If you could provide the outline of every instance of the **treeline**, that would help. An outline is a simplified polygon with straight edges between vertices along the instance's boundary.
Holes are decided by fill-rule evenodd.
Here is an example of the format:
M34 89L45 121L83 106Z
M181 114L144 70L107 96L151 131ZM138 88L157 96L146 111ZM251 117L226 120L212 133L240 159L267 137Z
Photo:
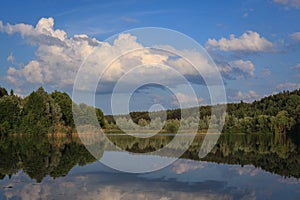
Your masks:
M75 104L68 95L69 94L55 91L49 94L41 87L36 91L32 92L29 96L22 98L14 94L12 89L9 95L6 89L0 87L0 135L5 135L13 133L22 133L40 135L59 132L66 133L71 133L75 131L74 119L73 118L72 106L73 106L83 114L79 117L84 117L84 113L86 113L90 110L96 109L97 118L100 125L104 126L104 117L103 113L100 109L91 107L84 104ZM80 120L84 122L84 119Z
M284 134L289 131L294 132L299 132L300 128L300 90L296 90L291 92L286 91L260 99L262 100L246 103L242 101L239 103L228 103L225 116L219 116L211 115L212 106L205 106L199 107L200 116L196 116L195 109L186 109L183 111L179 109L171 110L166 110L166 117L167 121L163 127L164 131L169 132L176 132L180 126L184 126L183 129L193 128L197 126L199 132L205 132L209 127L211 121L213 128L218 126L221 119L225 117L225 123L222 131L225 133L252 133L256 132L265 133L277 133ZM118 129L117 124L126 124L128 129L136 124L146 127L145 129L151 129L151 117L153 121L160 126L158 118L160 118L155 116L161 116L163 111L150 113L146 112L133 112L128 115L117 116L118 123L116 123L115 118L109 115L105 117L107 122L106 127L110 129ZM181 119L181 112L189 113L189 116Z
M252 103L246 103L242 102L237 104L227 104L227 112L228 112L224 129L225 132L235 132L239 130L246 132L277 132L284 133L290 130L296 132L300 127L300 89L289 92L291 91L286 91L273 95L266 97Z
M198 108L201 116L197 116L198 112L193 108L168 110L148 113L149 112L132 112L128 115L122 115L113 117L109 115L104 117L103 113L100 109L82 104L76 105L66 93L55 91L49 94L41 87L36 91L32 92L29 96L22 98L14 94L12 89L9 94L5 89L0 87L0 134L20 133L41 134L53 133L57 132L70 133L75 132L75 127L72 109L72 105L74 105L77 123L81 125L90 124L94 112L98 120L92 123L99 123L102 128L107 132L122 132L121 129L132 130L161 130L161 132L176 133L179 129L188 131L193 130L200 132L206 132L211 123L213 129L219 129L220 121L225 118L225 123L222 131L225 133L253 133L257 132L264 133L277 133L284 134L288 132L299 132L300 128L300 89L291 92L286 91L260 99L262 100L246 103L242 101L239 103L230 103L226 105L227 108L225 116L221 116L211 115L212 106L202 106ZM117 124L123 126L118 128ZM217 109L218 105L213 108Z

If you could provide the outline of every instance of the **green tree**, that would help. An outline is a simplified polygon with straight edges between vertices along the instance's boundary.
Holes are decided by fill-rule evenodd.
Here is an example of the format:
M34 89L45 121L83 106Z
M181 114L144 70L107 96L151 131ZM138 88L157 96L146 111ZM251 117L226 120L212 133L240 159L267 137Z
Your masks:
M61 111L61 121L64 125L69 126L73 128L75 126L74 124L72 108L72 104L73 104L72 100L68 95L67 93L63 93L58 91L53 91L55 92L51 93L51 96L54 100L59 106Z
M291 129L295 122L295 120L289 116L288 112L285 110L278 112L278 114L276 116L272 118L272 122L273 128L274 129L276 133L282 134L286 134L286 131Z
M5 122L0 123L0 135L5 135L6 136L11 130L11 126L9 122L7 121L3 121Z
M43 134L48 133L50 128L59 122L61 117L60 107L55 102L47 93L41 86L36 92L32 92L29 96L25 98L24 109L21 125L21 130L27 133L39 134Z
M105 127L105 121L103 112L99 108L95 108L91 106L89 106L83 103L82 103L78 105L74 104L73 106L74 112L74 116L76 117L76 121L77 125L91 125L96 126L100 125L101 127ZM95 117L96 114L96 119Z
M171 133L177 133L178 130L180 126L180 121L177 119L170 119L172 120L167 120L165 123L164 129L168 132Z
M146 122L148 121L142 118L140 120L139 118L138 125L142 127L148 126L147 125L148 123Z
M270 128L271 120L270 122L270 117L267 115L260 115L257 117L258 127L259 131L263 133L269 132L271 131Z
M243 132L246 133L250 133L254 131L255 129L255 124L253 118L249 117L243 117L245 118L241 119L240 124Z
M231 114L226 113L225 117L225 121L223 129L225 133L226 132L230 133L233 132L241 132L241 130L239 130L238 125L238 119L233 115L229 115Z
M2 129L2 131L1 132L6 134L8 133L17 132L18 126L19 126L20 116L22 109L21 103L21 99L15 96L7 96L7 95L0 98L0 122Z
M7 90L4 88L0 87L0 98L6 95L8 95Z
M105 128L105 120L104 115L101 109L97 108L95 108L96 116L98 121L101 128Z

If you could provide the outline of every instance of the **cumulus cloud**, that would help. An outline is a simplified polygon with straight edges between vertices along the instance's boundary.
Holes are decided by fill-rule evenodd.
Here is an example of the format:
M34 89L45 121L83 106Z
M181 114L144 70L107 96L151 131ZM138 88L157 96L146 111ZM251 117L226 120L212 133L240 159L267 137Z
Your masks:
M273 0L274 3L275 1L275 3L283 5L287 7L288 8L300 8L300 0Z
M173 100L172 105L178 106L180 101L181 105L183 107L190 107L197 106L204 102L206 100L203 98L199 98L195 96L186 94L182 92L176 92L174 97L173 95Z
M293 67L291 68L295 70L300 70L300 63L298 64Z
M240 76L249 77L253 77L254 75L255 68L254 65L251 61L247 60L248 61L240 60L237 60L229 62L229 64L232 68L232 69L236 70L239 75Z
M224 78L230 80L234 80L243 78L247 78L254 77L255 67L253 63L251 61L247 60L237 59L239 60L235 60L227 62L220 62L218 61L216 62L218 69Z
M38 45L42 44L53 45L64 45L64 40L66 39L67 35L65 31L58 29L54 30L54 19L52 18L41 18L38 22L35 28L31 25L22 23L13 25L9 24L9 23L3 26L2 27L2 31L7 33L9 34L13 34L20 33L23 38L26 37L29 42L33 44L38 44Z
M19 33L23 37L27 37L28 41L29 41L34 44L44 44L53 45L51 44L59 45L63 45L63 41L66 39L67 35L65 31L58 29L54 30L54 19L50 17L51 18L41 18L38 22L35 28L31 25L26 24L22 23L13 25L10 24L6 24L3 29L5 33L12 34Z
M294 32L296 33L292 33L290 36L290 38L296 41L300 41L300 32Z
M29 82L43 84L43 76L41 67L39 62L33 60L20 71L19 70L19 74L23 75L26 79Z
M283 83L276 86L276 90L292 90L299 89L300 87L300 83L285 82L287 83Z
M94 47L100 43L100 42L93 38L90 38L85 35L75 35L71 38L67 38L67 34L62 30L54 29L54 18L41 18L35 27L24 23L13 25L7 24L3 26L2 31L3 31L9 34L14 34L18 33L30 43L39 46L36 52L37 58L31 61L19 69L11 67L7 72L7 80L15 84L24 81L37 84L49 83L55 86L63 86L73 84L76 73L80 64L87 55L91 52Z
M248 102L250 102L259 98L261 96L255 92L256 91L251 90L247 92L238 91L236 94L229 96L229 98L236 101L240 101L242 100Z
M82 88L86 90L90 89L94 86L88 85L94 80L98 80L101 74L99 73L106 69L101 80L104 84L102 88L104 92L111 91L114 82L118 80L123 76L133 71L134 66L144 66L135 69L131 76L128 75L126 85L135 84L140 80L154 80L167 85L181 84L177 77L175 72L170 73L170 67L182 75L188 77L189 81L199 84L205 84L199 77L199 72L190 64L190 60L195 63L200 71L201 75L214 77L216 71L212 70L212 64L208 57L196 51L190 50L178 50L172 47L168 47L170 51L183 57L172 55L168 52L150 49L143 46L138 40L136 36L127 33L118 35L113 41L105 42L87 36L83 34L69 37L64 30L54 29L54 18L41 18L35 26L22 23L13 25L9 24L3 25L1 21L1 30L9 34L19 34L31 44L37 46L36 54L36 58L23 66L15 67L10 67L7 73L6 80L17 85L22 85L21 83L29 83L38 85L43 84L47 84L55 88L63 88L72 89L76 75L83 61L89 56L88 60L85 64L85 68L82 72L84 76L81 81L85 83Z
M190 96L180 92L179 92L177 93L176 94L176 95L179 99L179 101L186 102L195 101L193 100L194 98ZM197 98L198 103L199 102L203 102L205 100L202 98Z
M252 31L247 31L237 38L234 34L230 34L229 39L225 38L222 38L218 40L214 39L208 39L207 43L206 44L206 48L211 50L232 51L253 52L261 52L270 51L273 46L273 44L269 41L263 37L261 37L259 33Z

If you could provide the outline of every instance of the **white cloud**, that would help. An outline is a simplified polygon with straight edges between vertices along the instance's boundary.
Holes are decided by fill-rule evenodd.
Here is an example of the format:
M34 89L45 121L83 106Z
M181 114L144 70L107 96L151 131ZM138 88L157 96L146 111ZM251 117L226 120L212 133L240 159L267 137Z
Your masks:
M233 69L232 66L231 66L227 63L221 63L223 64L219 64L217 65L220 72L224 74L228 74L232 73Z
M299 89L300 87L300 83L299 83L285 82L287 83L283 83L276 86L276 89L279 90L292 90Z
M300 8L300 0L273 0L274 3L275 1L275 3L284 5L288 8Z
M237 101L241 101L242 100L248 102L250 102L259 98L261 96L255 92L256 91L251 90L247 92L238 91L234 96L230 96L230 99Z
M22 68L18 69L11 68L7 71L7 75L6 79L15 84L24 81L37 84L48 83L54 86L62 87L73 84L76 73L81 63L87 55L88 56L95 46L101 43L94 38L90 38L85 35L75 35L69 39L63 30L54 30L54 22L53 18L41 18L35 27L25 24L20 24L12 25L8 24L3 27L4 31L9 34L19 33L28 40L30 44L34 44L38 46L36 53L37 57L36 60L32 60Z
M249 12L248 14L247 12L243 14L243 17L246 18L249 16Z
M296 33L292 33L290 36L293 40L298 41L300 41L300 32L294 32Z
M17 68L10 68L7 72L6 80L18 85L22 85L26 88L26 83L41 84L47 84L55 88L64 88L71 89L73 85L78 70L83 61L90 55L84 69L83 84L83 89L89 89L94 87L88 84L93 80L97 80L100 76L99 72L107 69L100 80L107 84L107 89L111 89L111 83L119 79L134 67L140 65L144 67L135 70L131 77L126 84L135 84L140 80L154 80L165 84L172 85L180 84L176 78L176 73L170 73L170 69L165 66L169 66L182 75L198 76L197 71L188 61L195 63L200 70L202 75L209 75L213 76L215 72L212 68L210 60L204 55L198 52L191 50L179 50L169 47L172 52L188 59L176 58L166 52L145 48L142 44L138 42L137 37L129 34L121 34L111 42L102 42L83 34L68 37L65 31L54 28L54 18L41 18L35 26L21 23L13 25L7 24L2 27L3 31L9 34L14 34L19 33L31 44L37 46L36 54L36 58L30 61L26 64ZM110 62L120 55L124 55L111 64ZM92 51L96 52L90 56ZM109 69L105 68L110 64Z
M300 63L295 66L291 68L293 69L298 70L300 70Z
M21 85L20 84L20 80L19 82L18 79L15 77L17 76L19 72L14 68L13 67L9 67L8 71L7 69L7 73L6 80L7 80L11 83L12 83L17 86Z
M251 77L254 77L255 67L253 63L251 61L247 60L243 60L239 59L240 60L233 60L233 61L217 63L218 70L221 72L224 78L232 80Z
M3 23L0 19L0 32L3 32Z
M10 75L14 75L19 72L14 68L13 67L9 67L8 71L7 69L7 74Z
M172 166L174 167L172 167L172 171L173 171L177 174L182 174L193 170L205 168L205 164L204 163L188 161L179 161L175 162Z
M13 25L9 24L7 24L2 27L2 31L3 31L9 34L13 34L17 33L21 34L22 37L26 37L30 43L35 44L39 44L37 45L43 44L54 45L52 44L59 45L63 45L63 41L65 40L67 36L66 32L63 31L58 29L54 30L54 19L50 17L51 18L41 18L38 22L35 28L31 25L26 24L22 23Z
M248 61L240 60L237 60L229 62L229 65L234 69L240 71L240 76L249 77L247 76L253 77L254 75L255 68L252 62L247 60Z
M206 100L203 98L198 98L195 96L183 93L184 92L176 92L174 97L174 101L171 103L174 105L178 105L178 103L179 103L183 104L180 106L185 107L189 107L198 106Z
M13 84L17 86L21 85L21 83L18 79L13 76L9 75L8 74L5 78L6 80Z
M224 38L218 39L220 40L213 39L209 39L206 44L206 48L208 49L226 51L232 51L253 52L259 52L270 51L273 46L271 42L264 38L259 35L259 33L251 31L248 31L244 33L238 38L233 34L230 35L229 39Z
M24 76L28 82L36 83L41 84L43 84L44 81L42 80L44 79L43 76L41 67L39 62L32 60L29 64L24 67L22 71L19 72L23 75L25 75Z
M23 69L19 70L15 69L16 68L10 67L7 71L7 80L17 85L18 85L17 77L25 77L26 81L30 82L31 83L43 84L44 83L43 70L41 67L39 62L34 60L32 61L30 61Z
M24 24L25 23L21 23L19 24L14 25L8 24L7 23L4 27L3 25L3 29L6 33L10 34L19 33L23 36L36 35L37 35L37 34L34 29L32 25Z
M11 62L12 63L13 63L15 59L13 55L11 54L7 57L7 61Z
M66 39L66 35L68 35L62 30L56 29L58 30L54 30L54 19L52 18L41 18L36 26L36 30L35 32L39 33L37 34L42 34L51 36L55 38L57 38L63 41Z

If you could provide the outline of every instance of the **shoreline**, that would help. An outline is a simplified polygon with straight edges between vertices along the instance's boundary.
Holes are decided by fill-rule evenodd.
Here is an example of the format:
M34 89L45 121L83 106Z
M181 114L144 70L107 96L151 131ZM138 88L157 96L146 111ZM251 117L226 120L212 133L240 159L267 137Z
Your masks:
M223 133L211 132L189 132L188 130L180 132L175 133L165 132L156 132L146 131L144 132L130 131L127 133L119 131L108 131L104 130L104 134L108 136L131 136L145 136L150 135L150 137L155 136L171 136L180 135L184 136L199 135L203 136L207 134L211 135L226 134L233 134L244 135L249 133L227 133L221 132ZM59 132L55 132L57 133L50 133L43 135L37 135L30 133L11 133L7 134L7 136L14 137L25 137L30 136L41 137L46 136L50 138L62 138L67 137L80 138L80 137L77 132L67 133ZM253 133L250 135L255 134L263 135L274 134L272 133ZM87 132L83 134L90 137L96 133L89 133Z

